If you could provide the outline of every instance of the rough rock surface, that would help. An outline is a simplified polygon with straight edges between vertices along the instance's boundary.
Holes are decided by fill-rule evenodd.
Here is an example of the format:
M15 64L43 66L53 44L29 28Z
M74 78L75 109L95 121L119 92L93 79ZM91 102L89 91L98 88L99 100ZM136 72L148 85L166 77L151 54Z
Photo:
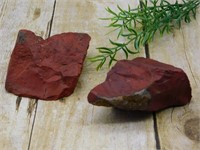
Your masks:
M5 87L7 91L15 94L15 95L45 100L56 100L63 97L68 96L73 93L82 69L83 63L87 53L87 50L89 46L90 36L86 34L82 33L64 33L57 35L55 35L45 40L40 37L35 35L33 32L26 30L19 30L18 36L15 47L12 53L8 69L6 83Z
M162 110L171 106L179 106L184 105L190 102L191 98L191 89L190 84L188 78L184 72L180 69L173 66L167 64L161 63L157 61L140 57L133 60L124 60L118 61L116 65L109 72L105 81L90 91L88 98L89 103L100 106L116 107L117 108L129 110L154 111Z

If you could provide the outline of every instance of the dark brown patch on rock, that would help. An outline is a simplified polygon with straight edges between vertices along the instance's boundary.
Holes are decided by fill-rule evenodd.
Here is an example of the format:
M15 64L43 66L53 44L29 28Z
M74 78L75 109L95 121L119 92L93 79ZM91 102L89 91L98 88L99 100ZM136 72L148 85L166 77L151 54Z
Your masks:
M114 67L110 70L105 81L90 91L88 98L89 103L100 106L111 106L122 109L131 110L153 111L157 111L171 106L179 106L187 104L191 99L191 89L189 81L185 73L180 69L173 66L156 61L151 59L141 58L137 58L133 60L124 60L118 61Z
M19 96L30 97L30 98L46 100L56 100L68 96L72 94L78 81L87 52L89 46L90 36L86 34L80 33L64 33L57 35L55 35L45 40L40 37L35 35L33 32L26 30L21 30L19 32L16 44L12 54L8 69L5 87L7 91Z
M196 141L200 141L200 118L193 118L191 119L190 119L185 122L184 129L186 136L190 139Z

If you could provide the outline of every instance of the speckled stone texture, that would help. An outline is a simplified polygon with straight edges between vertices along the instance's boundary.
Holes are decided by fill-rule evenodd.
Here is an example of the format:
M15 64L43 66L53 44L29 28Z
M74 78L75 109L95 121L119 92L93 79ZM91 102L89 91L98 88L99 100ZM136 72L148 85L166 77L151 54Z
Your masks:
M154 111L158 111L172 106L179 106L184 105L190 102L191 98L191 89L189 81L187 76L182 69L150 59L140 57L133 60L124 60L118 61L114 67L110 70L105 81L91 90L88 96L88 102L94 105L101 106L114 107L127 110Z
M7 91L16 95L21 96L37 99L46 100L56 100L68 96L72 94L75 88L82 70L84 60L86 56L89 45L90 37L88 34L80 33L64 33L53 36L45 40L40 37L35 35L33 32L26 30L20 30L18 36L14 49L12 53L8 69L5 87Z

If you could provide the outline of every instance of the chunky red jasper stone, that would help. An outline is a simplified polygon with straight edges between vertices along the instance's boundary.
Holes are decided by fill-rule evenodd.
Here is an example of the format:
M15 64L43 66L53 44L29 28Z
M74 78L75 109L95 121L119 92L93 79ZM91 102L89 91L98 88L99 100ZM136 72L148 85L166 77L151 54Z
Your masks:
M152 111L156 111L173 106L179 106L184 105L190 102L191 98L191 89L190 84L188 78L184 72L180 69L173 66L156 61L151 59L141 58L137 58L133 60L124 60L118 61L114 67L109 72L105 81L90 91L88 98L89 103L100 106L110 106L122 109L131 110Z
M29 97L32 98L46 100L56 100L68 96L72 94L75 88L82 70L84 60L86 56L89 45L90 37L88 34L80 33L64 33L53 36L45 40L40 37L35 35L33 32L26 30L21 30L19 32L15 47L12 53L8 69L6 83L5 87L7 91L19 96Z

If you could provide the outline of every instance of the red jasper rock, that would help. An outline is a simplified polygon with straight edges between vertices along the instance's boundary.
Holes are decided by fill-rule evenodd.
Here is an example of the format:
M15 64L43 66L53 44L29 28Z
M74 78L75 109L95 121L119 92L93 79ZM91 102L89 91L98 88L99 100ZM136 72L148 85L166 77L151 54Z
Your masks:
M173 66L156 61L151 59L141 58L137 58L133 60L124 60L118 61L114 67L109 72L105 81L91 90L88 96L88 102L94 105L113 107L129 110L154 111L162 110L171 106L179 106L184 105L190 102L191 98L191 89L190 84L188 78L184 72L180 69Z
M15 47L12 53L11 58L8 69L6 82L5 87L7 91L19 96L29 97L32 98L46 100L56 100L68 96L72 94L78 81L87 52L89 46L90 36L86 34L82 33L64 33L56 35L44 40L40 37L35 35L33 32L26 30L21 30L19 32Z

